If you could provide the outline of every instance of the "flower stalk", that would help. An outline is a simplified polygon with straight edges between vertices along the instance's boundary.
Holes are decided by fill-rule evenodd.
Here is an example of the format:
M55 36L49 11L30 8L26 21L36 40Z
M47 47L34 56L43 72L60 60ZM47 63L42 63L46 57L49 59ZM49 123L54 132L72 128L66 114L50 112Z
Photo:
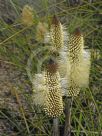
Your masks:
M53 121L53 132L52 136L60 136L59 127L59 122L58 118L54 118Z
M72 103L73 101L71 97L70 98L66 98L65 109L65 125L64 132L64 136L71 136L71 115Z

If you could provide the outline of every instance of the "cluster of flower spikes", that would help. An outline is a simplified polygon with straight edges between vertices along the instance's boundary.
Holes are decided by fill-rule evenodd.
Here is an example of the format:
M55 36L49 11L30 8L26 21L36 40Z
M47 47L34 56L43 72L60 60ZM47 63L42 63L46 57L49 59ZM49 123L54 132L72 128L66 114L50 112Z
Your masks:
M63 112L63 106L62 93L60 81L60 75L58 69L58 65L56 61L55 63L55 60L50 59L49 63L46 67L45 72L45 81L46 87L48 91L47 98L46 96L46 101L44 107L45 113L50 116L52 117L56 117L61 115ZM50 37L50 41L53 48L54 46L54 50L52 50L52 54L55 53L53 54L59 53L56 51L59 51L63 45L63 31L62 26L60 22L55 15L52 20L52 22L49 35Z
M70 97L78 96L79 93L81 88L85 88L88 87L89 82L90 64L90 55L89 51L85 50L84 47L84 40L83 35L79 28L76 28L74 32L75 33L69 34L65 34L67 33L64 28L61 24L56 17L55 15L52 21L51 30L50 34L51 40L53 44L52 44L57 50L61 59L57 62L62 62L57 64L59 64L59 71L61 78L61 83L63 82L64 80L64 86L61 84L63 95ZM64 76L64 78L63 78L63 74ZM64 70L64 74L63 73ZM63 91L64 90L66 91Z
M56 52L59 53L59 56L63 55L62 56L60 63L59 62L51 61L49 59L49 63L44 67L46 67L44 71L41 73L43 73L42 76L44 79L44 84L42 84L39 92L42 93L42 102L39 103L44 106L45 113L49 116L52 117L56 117L61 115L63 111L63 107L62 94L63 90L65 90L63 94L65 96L71 97L76 96L79 94L81 86L82 87L87 87L88 85L89 80L90 60L89 54L84 49L84 43L83 36L78 28L77 30L76 28L75 32L67 37L64 35L64 31L63 27L58 19L57 19L55 15L52 20L51 28L49 33L49 37L51 45L55 49L51 51L56 54ZM68 76L64 78L60 72L64 73L63 72L64 69L66 72L66 76ZM68 41L66 45L65 45L64 40L64 38L68 38ZM61 67L61 63L65 65L65 66L67 70L65 68ZM62 83L63 81L67 83L63 85ZM64 50L64 47L66 46L66 50ZM37 96L40 94L38 93L36 96ZM45 92L44 94L43 96L43 92ZM65 62L64 60L65 58Z

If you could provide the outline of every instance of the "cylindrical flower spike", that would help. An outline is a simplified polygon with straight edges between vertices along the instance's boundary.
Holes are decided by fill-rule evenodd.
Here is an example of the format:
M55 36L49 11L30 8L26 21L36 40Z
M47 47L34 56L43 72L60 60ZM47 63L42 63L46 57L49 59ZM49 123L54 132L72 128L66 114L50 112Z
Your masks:
M48 31L48 25L44 22L39 22L36 28L36 37L35 37L37 41L43 43L44 41L44 37L45 35Z
M77 96L79 93L81 88L83 87L87 87L88 85L89 79L90 63L90 57L89 53L84 50L84 41L83 36L79 29L76 29L74 33L75 34L70 35L69 42L69 54L68 58L69 56L70 68L70 74L68 79L69 83L68 91L67 95L70 96Z
M47 94L46 101L44 105L44 109L46 114L51 117L57 117L61 115L63 111L63 105L62 96L60 82L60 78L59 74L57 70L57 64L52 61L47 65L47 67L45 71L45 81L46 87L48 91L47 91L48 93Z
M33 15L32 10L33 10L29 5L25 5L22 11L22 16L21 20L22 18L22 23L27 26L32 26L33 24Z
M79 65L80 61L82 58L84 43L83 36L80 31L80 29L76 29L74 33L75 34L70 35L69 40L69 46L68 44L69 48L69 57L70 63L75 65Z
M54 17L53 17L51 26L50 31L50 36L52 45L58 50L62 47L63 47L64 43L64 36L63 27L61 23L54 14Z

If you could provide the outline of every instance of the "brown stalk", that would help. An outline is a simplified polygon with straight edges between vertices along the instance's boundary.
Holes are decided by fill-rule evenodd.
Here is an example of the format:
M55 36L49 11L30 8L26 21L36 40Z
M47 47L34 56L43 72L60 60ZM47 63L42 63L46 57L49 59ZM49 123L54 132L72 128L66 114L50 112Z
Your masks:
M65 125L64 132L64 136L71 136L71 116L72 102L72 98L66 98L65 109Z
M59 127L59 122L58 118L54 118L53 121L53 132L52 136L60 136Z

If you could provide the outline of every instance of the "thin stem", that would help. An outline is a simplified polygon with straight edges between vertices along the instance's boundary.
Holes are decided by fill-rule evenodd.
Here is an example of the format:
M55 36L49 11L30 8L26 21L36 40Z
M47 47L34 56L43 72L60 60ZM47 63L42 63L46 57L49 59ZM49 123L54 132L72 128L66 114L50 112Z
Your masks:
M51 136L59 136L60 135L59 130L59 122L58 118L54 118L53 121L53 135Z
M72 98L66 98L65 111L65 123L64 136L71 136L71 116L72 102Z

